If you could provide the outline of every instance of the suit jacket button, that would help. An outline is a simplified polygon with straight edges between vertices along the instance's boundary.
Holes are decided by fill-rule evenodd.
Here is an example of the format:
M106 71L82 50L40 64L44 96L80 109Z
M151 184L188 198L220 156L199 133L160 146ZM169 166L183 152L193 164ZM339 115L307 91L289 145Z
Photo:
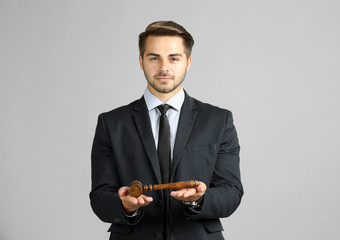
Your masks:
M156 232L155 235L157 238L161 238L162 237L162 233L160 232Z
M156 204L157 207L161 207L163 204L163 203L160 199Z

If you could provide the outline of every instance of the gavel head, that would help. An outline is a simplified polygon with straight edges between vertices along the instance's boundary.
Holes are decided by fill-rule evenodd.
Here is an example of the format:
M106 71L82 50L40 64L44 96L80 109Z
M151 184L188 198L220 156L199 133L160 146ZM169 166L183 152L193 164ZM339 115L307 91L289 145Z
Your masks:
M141 182L136 180L135 180L131 182L130 185L129 193L131 196L136 198L142 195L143 191L143 186Z

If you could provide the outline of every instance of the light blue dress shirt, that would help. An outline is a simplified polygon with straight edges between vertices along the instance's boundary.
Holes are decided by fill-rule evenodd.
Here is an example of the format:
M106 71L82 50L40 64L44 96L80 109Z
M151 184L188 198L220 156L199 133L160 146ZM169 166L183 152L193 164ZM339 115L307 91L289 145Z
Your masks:
M144 97L149 113L150 121L156 148L156 150L158 146L159 124L161 114L157 107L158 106L163 104L167 104L171 106L168 110L166 114L168 118L170 127L170 134L171 156L171 160L172 160L178 124L181 110L184 100L185 96L183 88L180 89L180 91L166 102L164 103L151 93L147 87L144 93Z

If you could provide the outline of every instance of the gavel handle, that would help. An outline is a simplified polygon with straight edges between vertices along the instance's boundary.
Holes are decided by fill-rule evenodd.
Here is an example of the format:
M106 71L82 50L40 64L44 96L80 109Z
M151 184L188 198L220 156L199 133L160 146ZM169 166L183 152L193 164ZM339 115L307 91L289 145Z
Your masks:
M148 184L150 185L143 185L143 192L148 191L158 190L167 189L177 189L190 188L194 188L198 186L199 185L199 181L195 180L190 180L192 181L186 181L163 184L155 185Z
M155 185L141 185L143 184L139 181L135 180L131 182L129 190L129 194L133 197L139 197L143 192L156 190L169 189L177 189L190 188L194 188L198 186L199 185L199 181L194 180L190 181L177 182L165 184Z

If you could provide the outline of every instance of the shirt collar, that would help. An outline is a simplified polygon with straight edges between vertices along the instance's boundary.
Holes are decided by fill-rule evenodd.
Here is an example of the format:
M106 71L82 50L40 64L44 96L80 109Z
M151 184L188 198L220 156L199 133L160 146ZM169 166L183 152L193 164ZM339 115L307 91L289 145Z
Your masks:
M166 102L165 103L169 105L173 108L179 112L183 104L185 96L183 88L182 87L178 93L177 93ZM164 103L161 101L154 95L150 92L148 88L147 87L144 93L144 97L147 107L149 111Z

